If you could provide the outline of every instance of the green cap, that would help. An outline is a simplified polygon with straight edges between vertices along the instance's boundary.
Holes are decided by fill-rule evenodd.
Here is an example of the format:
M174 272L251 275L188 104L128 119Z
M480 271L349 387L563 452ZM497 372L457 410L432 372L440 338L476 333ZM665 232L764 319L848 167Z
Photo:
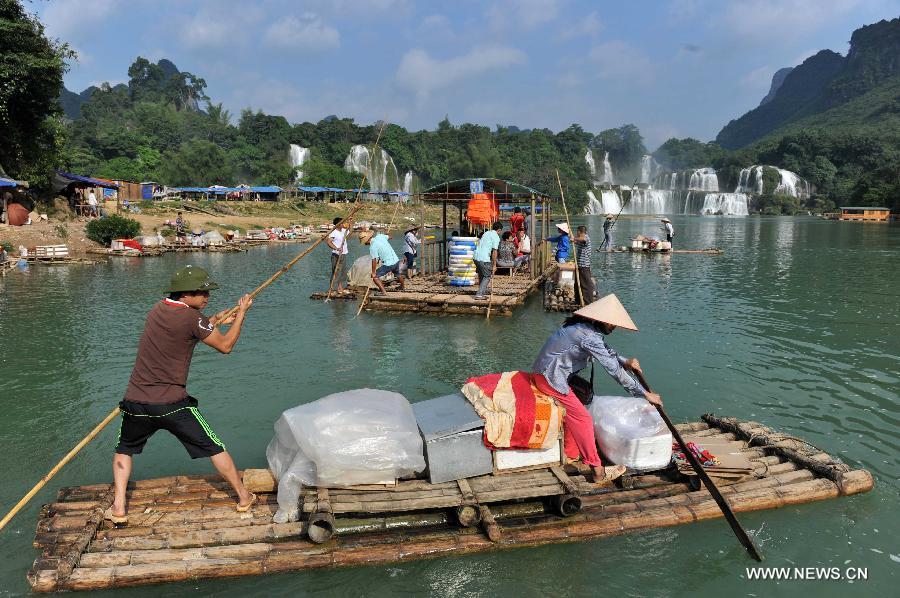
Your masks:
M182 268L175 273L172 278L167 292L177 292L206 291L213 290L218 288L218 284L210 280L209 274L205 269L189 265Z

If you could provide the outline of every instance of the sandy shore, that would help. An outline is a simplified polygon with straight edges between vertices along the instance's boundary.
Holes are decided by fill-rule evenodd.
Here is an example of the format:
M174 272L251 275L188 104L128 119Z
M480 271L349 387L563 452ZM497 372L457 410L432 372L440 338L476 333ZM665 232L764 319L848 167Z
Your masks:
M315 227L324 224L330 225L334 217L346 215L353 206L347 203L308 203L298 208L286 202L222 202L222 206L232 214L211 214L182 210L190 229L198 227L205 231L235 229L243 233L248 229L274 227L286 227L297 224ZM17 227L0 224L0 243L12 245L14 254L20 245L31 248L37 245L68 244L70 255L83 256L89 248L96 248L100 246L86 238L85 227L90 219L69 214L67 218L53 218L30 225ZM397 208L396 204L366 204L356 216L356 220L389 224L393 220L393 230L401 229L407 223L420 221L422 208L415 206L401 206ZM155 202L151 204L144 203L140 214L120 214L140 222L142 234L149 235L164 227L166 220L174 221L180 208L177 202ZM440 223L440 208L430 207L426 214L426 223ZM115 203L109 201L105 207L108 214L116 213ZM198 203L199 208L213 212L209 205Z

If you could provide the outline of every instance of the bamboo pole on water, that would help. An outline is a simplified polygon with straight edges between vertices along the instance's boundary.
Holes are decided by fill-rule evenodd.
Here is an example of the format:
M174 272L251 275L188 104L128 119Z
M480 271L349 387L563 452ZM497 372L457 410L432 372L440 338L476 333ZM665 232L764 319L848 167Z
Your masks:
M580 305L584 308L585 300L583 290L580 284L580 280L577 249L575 245L574 236L570 222L565 200L564 193L559 174L558 169L556 171L556 176L560 192L562 204L567 226L569 230L570 239L575 259L575 282Z
M118 406L109 413L105 419L101 422L71 450L6 514L0 522L0 530L2 530L9 522L43 487L51 479L70 461L95 437L114 419L119 415L120 411Z

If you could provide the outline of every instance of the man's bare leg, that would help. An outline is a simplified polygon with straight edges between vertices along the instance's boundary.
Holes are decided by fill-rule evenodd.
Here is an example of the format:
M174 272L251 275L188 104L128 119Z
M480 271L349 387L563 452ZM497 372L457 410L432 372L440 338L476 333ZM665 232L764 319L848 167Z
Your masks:
M244 486L232 459L226 450L210 457L212 463L219 473L234 489L238 496L240 506L244 506L251 502L252 497L251 494Z
M385 287L379 277L375 276L377 277L372 277L372 279L380 291L382 293L386 293Z
M114 493L114 500L111 509L114 516L121 517L126 515L126 490L132 468L133 461L131 456L115 453L113 461Z

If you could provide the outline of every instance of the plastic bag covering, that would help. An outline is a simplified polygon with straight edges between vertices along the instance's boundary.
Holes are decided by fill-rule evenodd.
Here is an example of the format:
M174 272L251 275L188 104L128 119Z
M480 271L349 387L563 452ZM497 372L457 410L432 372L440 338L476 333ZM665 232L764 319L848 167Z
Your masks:
M217 230L213 230L204 234L204 238L207 244L213 246L222 245L226 242L224 238Z
M371 277L372 260L368 255L359 257L355 260L348 273L349 281L349 286L365 287L374 286Z
M422 441L413 410L405 397L397 393L372 389L358 389L329 395L317 401L286 410L275 424L275 435L266 450L269 467L278 482L276 522L298 520L298 502L302 485L341 486L384 483L422 471L425 467Z
M602 451L613 463L624 465L632 469L647 470L665 467L671 460L672 437L664 422L654 407L643 399L630 397L596 396L588 409L593 419L596 438Z

